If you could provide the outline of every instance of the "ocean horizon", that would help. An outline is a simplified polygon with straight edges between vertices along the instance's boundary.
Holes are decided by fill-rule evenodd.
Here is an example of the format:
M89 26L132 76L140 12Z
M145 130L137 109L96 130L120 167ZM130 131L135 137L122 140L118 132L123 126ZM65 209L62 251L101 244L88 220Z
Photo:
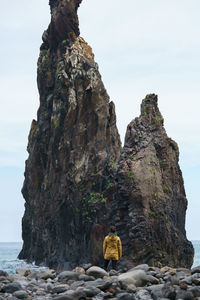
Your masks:
M4 270L10 274L15 273L18 268L43 269L47 267L43 267L35 265L34 263L30 264L26 263L24 260L20 260L17 258L19 254L20 250L21 252L23 242L0 242L0 270ZM195 267L200 265L200 240L191 240L192 243L195 251L193 264L192 267Z

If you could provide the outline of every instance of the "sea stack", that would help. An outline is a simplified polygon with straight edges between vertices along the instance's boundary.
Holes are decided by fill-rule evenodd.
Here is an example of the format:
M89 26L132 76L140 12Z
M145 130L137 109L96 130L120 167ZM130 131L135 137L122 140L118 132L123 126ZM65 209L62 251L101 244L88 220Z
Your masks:
M29 157L26 163L25 179L22 192L26 202L22 226L24 245L19 257L57 268L61 268L91 260L97 263L101 257L103 236L107 233L108 223L107 215L109 198L108 192L112 189L112 184L120 154L121 143L116 124L115 108L113 102L111 102L104 86L90 46L79 35L77 12L78 5L81 1L72 0L70 1L50 1L52 19L48 29L43 35L43 41L38 62L38 76L37 80L40 97L40 105L37 117L37 121L33 120L29 136L28 149Z
M81 0L50 0L51 16L51 23L42 36L43 42L40 49L37 80L40 97L40 104L37 115L37 120L33 120L29 134L28 149L29 156L26 162L25 178L22 192L25 199L25 211L22 223L23 248L18 258L59 269L69 269L74 266L90 262L99 266L102 261L102 243L110 225L116 225L122 241L124 262L132 265L145 262L151 265L191 266L193 257L193 247L186 238L185 227L185 218L187 203L182 176L178 163L178 148L175 142L168 138L163 125L163 119L157 107L157 96L149 95L143 100L140 117L131 122L128 126L123 151L116 125L115 108L104 87L91 47L80 37L77 12Z
M177 144L172 139L168 137L163 126L164 120L157 106L157 96L154 94L150 94L142 101L140 117L135 119L128 125L125 138L125 143L120 160L117 178L118 183L116 199L113 204L115 219L119 234L124 242L124 258L135 264L146 263L150 265L165 265L187 267L191 267L193 260L193 245L186 239L185 224L185 218L187 206L187 202L182 175L178 162L179 160L179 150Z

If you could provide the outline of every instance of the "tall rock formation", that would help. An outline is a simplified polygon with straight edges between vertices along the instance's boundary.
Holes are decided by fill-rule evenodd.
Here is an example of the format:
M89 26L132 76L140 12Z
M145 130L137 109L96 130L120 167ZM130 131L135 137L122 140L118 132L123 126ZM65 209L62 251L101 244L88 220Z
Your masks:
M66 268L84 262L92 262L97 265L102 259L102 242L110 224L116 223L123 245L123 253L125 260L134 263L146 262L152 264L168 264L172 266L190 266L192 262L193 248L186 238L185 229L185 215L187 204L181 172L178 163L178 148L175 142L168 138L163 127L163 119L157 107L157 97L151 94L143 101L141 116L130 123L127 130L125 145L120 158L121 145L116 123L114 104L110 101L102 81L91 48L79 35L77 9L82 0L50 0L51 14L51 23L44 33L38 63L38 75L37 79L40 98L40 105L37 116L37 120L33 120L29 136L28 148L29 156L26 162L25 179L22 191L25 201L25 212L22 223L22 234L24 242L19 258L56 268Z
M118 231L124 242L124 258L134 263L146 263L156 265L162 264L166 265L187 267L192 265L193 257L193 248L191 243L186 239L185 224L185 217L187 206L187 202L182 175L178 162L179 158L179 152L177 144L170 138L167 135L163 126L163 118L157 106L157 96L151 93L142 101L140 117L135 119L128 125L125 139L125 143L120 160L117 178L118 184L116 199L113 203L113 208Z
M52 19L48 29L43 35L43 41L38 62L38 87L40 95L40 106L38 112L37 121L33 120L29 136L28 151L30 156L26 162L25 180L22 191L25 201L25 213L23 219L23 235L24 245L19 257L54 267L67 267L69 263L75 264L81 261L98 260L102 251L102 241L108 226L108 222L106 213L109 200L109 190L113 189L113 178L120 154L121 141L116 126L116 120L114 104L110 100L101 79L91 48L79 35L77 9L80 2L76 0L64 1L50 1Z

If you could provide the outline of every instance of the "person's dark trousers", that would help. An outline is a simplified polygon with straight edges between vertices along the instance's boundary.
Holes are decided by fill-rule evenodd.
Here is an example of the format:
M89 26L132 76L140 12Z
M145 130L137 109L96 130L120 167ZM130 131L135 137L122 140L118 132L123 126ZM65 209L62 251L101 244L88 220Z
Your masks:
M109 260L105 260L104 258L104 269L107 270L109 262Z
M117 260L112 260L112 269L116 270ZM107 270L109 262L109 260L104 260L104 269Z
M116 270L117 262L117 260L112 260L112 269Z

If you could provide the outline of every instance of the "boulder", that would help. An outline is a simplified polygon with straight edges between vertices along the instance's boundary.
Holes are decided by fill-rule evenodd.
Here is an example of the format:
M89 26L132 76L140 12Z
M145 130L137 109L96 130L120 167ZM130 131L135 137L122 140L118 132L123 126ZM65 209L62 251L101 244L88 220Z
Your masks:
M79 288L75 291L73 290L69 290L63 294L58 296L52 299L59 300L75 300L86 299L86 295L84 291L83 292L83 288Z
M57 293L57 294L65 292L69 289L69 285L65 284L61 285L58 285L54 286L51 290L52 295L53 294Z
M200 273L194 273L192 276L191 274L192 280L200 278Z
M0 270L0 276L7 277L8 275L8 273L6 271Z
M121 293L117 295L117 300L135 300L136 298L135 299L134 295L127 293Z
M183 278L185 279L180 280L180 285L182 283L186 283L187 285L191 285L193 281L193 277L192 276L188 276L188 277Z
M15 297L19 299L24 299L28 298L28 293L27 292L23 290L18 290L20 291L17 291L13 293L13 297Z
M191 269L191 274L198 273L200 273L200 266L198 266Z
M160 289L155 289L151 291L151 296L153 299L154 300L161 300L159 299L164 298L162 292L162 290Z
M77 280L79 276L78 273L71 271L65 271L61 272L58 276L58 281L63 282L67 282L69 280Z
M162 289L162 296L163 298L167 298L173 300L177 299L176 298L176 291L174 286L173 286L169 283L167 283L167 285L166 283Z
M11 293L11 294L15 292L16 291L22 290L22 287L20 283L16 282L11 282L13 283L7 284L4 286L3 287L1 290L2 292Z
M56 275L55 270L51 270L49 269L47 270L43 270L39 272L38 273L36 278L39 279L47 280L48 278L53 279L57 276Z
M150 300L152 299L150 294L147 290L143 289L141 290L139 290L139 291L135 293L135 296L137 300Z
M193 283L196 285L200 285L200 278L193 278Z
M200 297L200 288L196 286L194 287L193 287L187 290L190 292L192 292L192 293L195 298Z
M152 284L159 284L159 279L151 275L146 275L146 279L148 283L149 282Z
M126 291L129 293L135 293L137 290L136 286L134 284L130 284L126 287Z
M179 272L182 273L183 273L187 276L190 276L191 274L191 270L186 268L177 268L176 270L177 276Z
M98 288L93 286L88 286L83 289L85 290L83 290L87 297L93 297L100 293L102 291Z
M6 284L10 283L10 279L9 281L8 277L2 276L0 276L0 282Z
M103 278L105 276L109 276L109 274L103 269L97 266L93 266L89 268L86 272L87 275L90 276L94 276L96 278Z
M152 298L155 300L157 300L163 298L162 289L164 286L164 284L156 284L158 285L153 285L146 287L146 290L150 293Z
M89 276L85 274L81 274L80 276L79 274L79 280L88 281L92 281L96 279L92 276Z
M176 299L190 300L194 300L194 296L192 292L183 290L179 290L178 292L177 290Z
M129 270L129 271L136 270L142 270L146 272L149 270L149 265L147 264L141 264L139 265L138 265L135 267Z
M86 282L85 287L86 285L86 288L94 287L98 288L103 291L111 287L112 285L112 281L106 281L102 279L98 279L94 281L90 281Z
M144 286L147 281L146 273L142 270L131 270L133 271L129 271L118 276L118 281L122 283L124 285L134 284L136 287L140 287Z
M70 286L70 289L75 290L80 287L84 286L85 284L85 282L83 281L77 281L73 282Z

